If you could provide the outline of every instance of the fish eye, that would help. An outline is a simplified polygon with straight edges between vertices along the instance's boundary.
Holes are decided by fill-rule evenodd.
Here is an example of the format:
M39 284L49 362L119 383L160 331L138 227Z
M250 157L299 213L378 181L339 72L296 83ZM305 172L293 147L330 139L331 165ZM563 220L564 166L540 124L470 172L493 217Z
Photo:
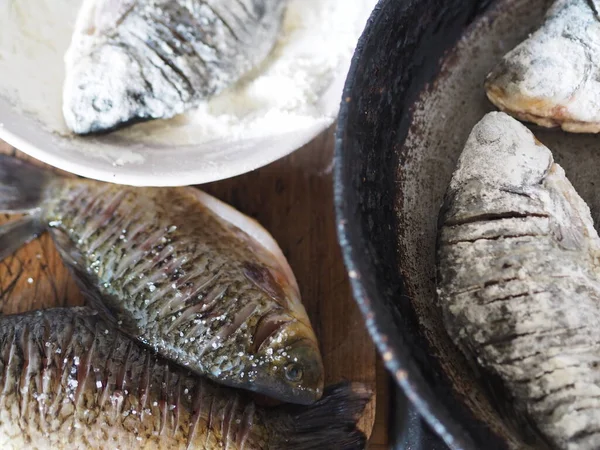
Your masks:
M301 380L303 376L303 372L300 366L296 364L292 363L293 364L288 364L284 369L286 379L291 382L297 382Z

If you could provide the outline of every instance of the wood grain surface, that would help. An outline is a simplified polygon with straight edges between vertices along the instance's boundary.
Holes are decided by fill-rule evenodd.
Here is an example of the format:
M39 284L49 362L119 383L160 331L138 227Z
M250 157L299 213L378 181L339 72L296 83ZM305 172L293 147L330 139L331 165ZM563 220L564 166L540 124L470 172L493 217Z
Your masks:
M361 426L371 437L370 448L380 450L387 449L388 385L389 379L377 361L376 353L357 307L352 299L349 284L337 242L333 201L332 176L333 131L329 130L308 145L290 156L258 170L235 178L202 186L204 190L229 203L241 211L261 222L279 243L297 277L303 299L321 345L325 366L327 383L345 380L364 382L377 392L363 417ZM60 260L48 235L43 235L0 264L0 307L2 313L7 314L64 305L81 305L83 301L78 289ZM0 140L0 152L24 156Z

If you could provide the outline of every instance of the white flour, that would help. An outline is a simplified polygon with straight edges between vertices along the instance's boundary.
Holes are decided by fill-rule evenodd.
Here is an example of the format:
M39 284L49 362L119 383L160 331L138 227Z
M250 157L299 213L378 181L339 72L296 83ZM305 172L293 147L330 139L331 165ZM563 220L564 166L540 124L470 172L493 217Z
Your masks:
M337 114L337 102L323 102L323 97L330 94L340 98L341 87L330 88L336 74L347 69L355 44L377 0L291 0L285 18L282 36L271 56L260 68L229 90L219 95L192 111L167 121L158 120L137 125L114 133L127 141L143 144L189 145L226 139L256 137L275 131L279 133L310 126L323 121L332 122ZM37 118L44 127L59 134L69 134L62 117L62 87L64 76L64 55L69 45L74 24L82 0L0 0L0 95L6 97L19 109Z

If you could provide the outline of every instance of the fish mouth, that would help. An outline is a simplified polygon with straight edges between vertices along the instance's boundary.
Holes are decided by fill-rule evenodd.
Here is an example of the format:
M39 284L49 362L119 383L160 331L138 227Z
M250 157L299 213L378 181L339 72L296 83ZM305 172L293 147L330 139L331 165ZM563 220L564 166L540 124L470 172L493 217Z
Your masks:
M209 377L215 382L225 386L250 392L257 394L261 397L266 397L270 399L285 403L303 405L310 405L321 399L323 395L324 388L323 377L316 387L292 387L283 382L277 382L267 374L262 375L258 374L252 381L240 382L239 380L227 379L220 379Z
M322 390L308 390L294 392L296 393L292 395L281 395L278 397L275 395L271 395L272 397L282 401L286 403L290 403L304 405L310 405L314 403L320 399L322 395Z
M254 383L245 386L246 389L279 401L286 403L304 405L310 405L316 402L322 397L323 387L311 388L305 388L301 387L289 389L289 386L278 386L273 384L271 380L264 384L257 379Z

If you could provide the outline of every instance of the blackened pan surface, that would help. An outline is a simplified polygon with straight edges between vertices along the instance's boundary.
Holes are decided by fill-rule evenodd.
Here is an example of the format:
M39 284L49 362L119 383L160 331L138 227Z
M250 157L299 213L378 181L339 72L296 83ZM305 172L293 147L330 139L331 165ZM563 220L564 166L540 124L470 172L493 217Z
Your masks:
M360 305L370 331L392 375L426 420L451 448L478 449L520 448L548 448L528 421L513 410L500 382L467 363L445 333L436 303L435 288L435 249L438 215L443 196L469 132L492 106L486 99L483 86L485 76L504 54L522 40L540 24L552 0L498 0L494 2L469 0L382 0L373 14L358 47L346 85L337 134L335 186L340 240L356 300ZM574 135L531 127L537 137L551 149L577 190L590 206L597 226L600 215L600 186L593 185L600 170L600 136Z

